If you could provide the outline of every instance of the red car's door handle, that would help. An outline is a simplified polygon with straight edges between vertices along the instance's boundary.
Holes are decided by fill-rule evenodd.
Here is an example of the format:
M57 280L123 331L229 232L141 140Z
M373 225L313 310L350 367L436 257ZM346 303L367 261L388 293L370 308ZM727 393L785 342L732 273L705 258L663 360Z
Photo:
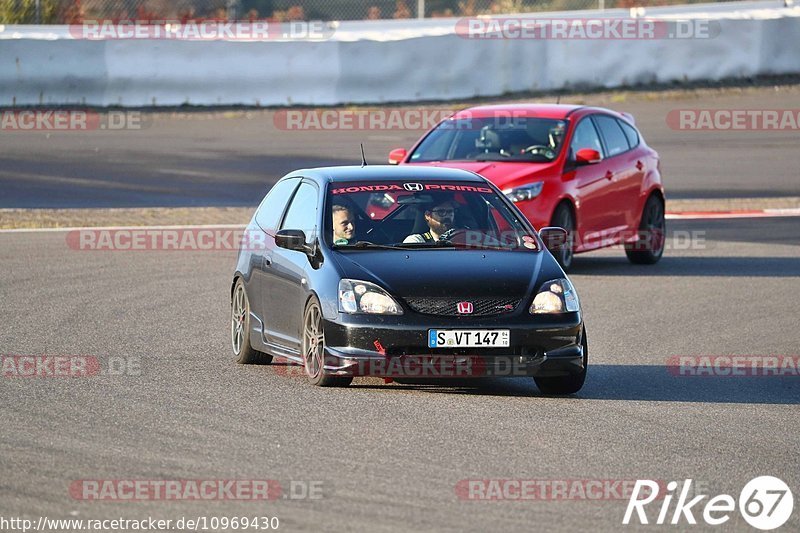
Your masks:
M636 164L636 168L640 171L644 168L644 164L640 161L637 161Z
M606 179L611 180L613 177L613 172L609 170L609 171L606 172L605 177Z

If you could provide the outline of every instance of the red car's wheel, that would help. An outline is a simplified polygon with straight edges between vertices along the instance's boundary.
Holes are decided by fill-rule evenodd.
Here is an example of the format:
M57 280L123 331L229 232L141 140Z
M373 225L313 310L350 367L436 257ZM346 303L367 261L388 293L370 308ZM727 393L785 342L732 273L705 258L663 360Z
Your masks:
M630 262L636 264L654 264L658 262L664 253L666 235L664 205L660 198L654 195L649 197L643 209L637 242L625 245L626 254Z
M560 227L566 230L568 235L567 242L561 248L561 249L553 254L565 272L571 267L574 256L573 248L574 244L575 220L571 208L567 205L562 203L555 211L551 224L553 226Z

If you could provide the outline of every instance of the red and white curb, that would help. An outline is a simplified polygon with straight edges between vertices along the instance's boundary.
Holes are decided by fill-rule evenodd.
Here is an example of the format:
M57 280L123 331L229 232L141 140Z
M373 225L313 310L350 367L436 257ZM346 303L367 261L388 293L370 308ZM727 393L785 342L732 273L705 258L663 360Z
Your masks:
M776 208L772 209L750 210L712 211L698 211L666 212L665 219L678 220L717 219L761 218L772 217L787 217L800 216L800 208Z
M199 230L206 229L242 229L246 228L246 224L206 224L202 225L163 225L141 226L94 226L72 227L48 228L29 228L7 229L0 229L0 233L30 233L53 232L97 231L139 230L151 230L155 231L162 230L176 230L195 229Z

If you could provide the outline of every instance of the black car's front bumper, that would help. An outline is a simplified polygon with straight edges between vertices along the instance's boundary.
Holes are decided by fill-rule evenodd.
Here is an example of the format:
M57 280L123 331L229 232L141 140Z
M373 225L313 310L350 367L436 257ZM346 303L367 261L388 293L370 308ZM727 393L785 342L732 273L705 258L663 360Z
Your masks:
M580 312L557 315L533 315L520 313L510 316L463 318L441 317L409 313L399 316L353 315L340 314L337 320L326 320L324 325L326 350L325 371L330 374L337 375L431 378L498 377L528 376L551 377L579 374L584 370L586 362L586 343ZM510 329L510 346L506 348L428 348L428 333L429 329L469 330L498 329Z

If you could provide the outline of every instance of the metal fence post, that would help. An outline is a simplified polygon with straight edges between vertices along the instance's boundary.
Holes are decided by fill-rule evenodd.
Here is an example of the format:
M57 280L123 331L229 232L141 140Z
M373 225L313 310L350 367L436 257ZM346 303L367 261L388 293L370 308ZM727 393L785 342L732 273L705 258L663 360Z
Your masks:
M226 4L226 8L227 13L226 13L228 21L233 21L237 20L238 16L238 9L240 5L240 0L227 0Z
M425 18L425 0L418 0L417 3L417 19L421 19Z
M35 20L37 25L42 23L41 22L41 11L40 0L36 0L35 3Z

